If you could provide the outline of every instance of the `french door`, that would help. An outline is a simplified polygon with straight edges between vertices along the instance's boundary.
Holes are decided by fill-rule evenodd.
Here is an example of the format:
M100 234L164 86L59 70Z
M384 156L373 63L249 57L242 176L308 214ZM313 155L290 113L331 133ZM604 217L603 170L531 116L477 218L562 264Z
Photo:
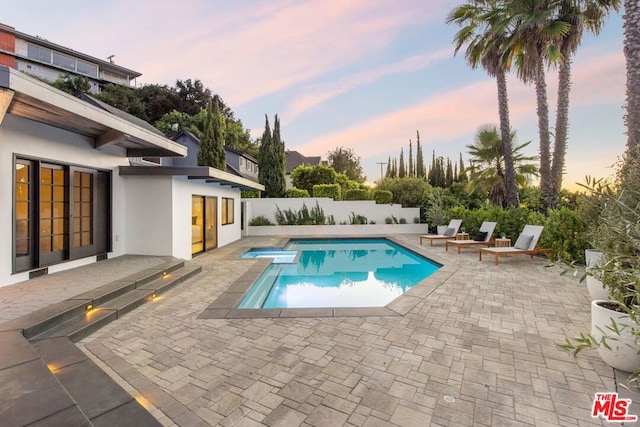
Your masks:
M192 198L192 255L206 251L217 247L217 197L193 195Z
M37 160L23 159L16 159L15 164L14 207L14 268L16 272L37 268L65 261L103 253L109 251L110 197L110 176L108 172L74 166L55 164Z

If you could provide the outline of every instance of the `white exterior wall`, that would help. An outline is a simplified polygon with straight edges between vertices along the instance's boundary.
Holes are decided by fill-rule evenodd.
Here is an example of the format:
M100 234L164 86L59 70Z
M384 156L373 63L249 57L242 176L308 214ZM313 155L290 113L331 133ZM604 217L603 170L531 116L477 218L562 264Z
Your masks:
M112 171L112 231L112 251L108 256L117 256L125 253L125 241L121 238L116 240L116 236L124 236L126 202L124 196L124 183L117 173L116 166L129 164L124 154L124 150L115 147L102 151L93 149L93 141L86 137L7 114L0 128L0 207L0 266L0 287L28 279L28 272L12 274L13 252L13 185L14 155L47 160L55 163L81 165L93 168ZM93 256L82 260L76 260L49 267L50 272L58 271L94 261L97 257Z
M221 186L199 180L189 180L185 177L157 176L126 176L127 196L127 253L163 256L172 256L183 259L191 259L192 213L192 196L217 196L217 227L218 247L226 245L240 238L240 190ZM222 225L221 216L222 197L235 199L234 216L234 224Z
M276 207L283 211L287 209L300 210L304 204L310 209L318 203L324 212L325 216L333 215L337 224L348 221L351 213L365 216L369 222L374 221L378 224L384 224L387 217L393 216L398 220L404 218L408 224L412 224L415 218L419 218L419 208L404 208L400 205L376 204L373 200L361 201L335 201L330 198L315 198L284 198L262 199L246 199L246 217L247 225L254 217L263 216L275 223Z

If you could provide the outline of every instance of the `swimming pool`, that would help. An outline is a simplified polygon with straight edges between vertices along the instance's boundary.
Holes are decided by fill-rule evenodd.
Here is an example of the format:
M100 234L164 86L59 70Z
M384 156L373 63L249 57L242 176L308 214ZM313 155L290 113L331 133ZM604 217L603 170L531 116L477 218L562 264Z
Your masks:
M387 239L296 239L290 241L282 250L299 252L296 263L286 264L272 263L257 280L241 301L237 308L301 308L324 307L382 307L401 295L437 270L440 265L394 243Z

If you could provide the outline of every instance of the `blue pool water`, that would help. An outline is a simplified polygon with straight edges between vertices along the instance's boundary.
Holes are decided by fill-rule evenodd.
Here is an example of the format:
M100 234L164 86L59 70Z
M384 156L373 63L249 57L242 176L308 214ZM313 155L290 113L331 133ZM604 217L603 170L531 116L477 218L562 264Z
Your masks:
M288 264L272 263L258 279L239 304L238 308L298 308L321 307L367 307L384 306L436 271L440 265L418 255L386 239L306 239L302 240L291 240L283 250L300 252L296 262Z

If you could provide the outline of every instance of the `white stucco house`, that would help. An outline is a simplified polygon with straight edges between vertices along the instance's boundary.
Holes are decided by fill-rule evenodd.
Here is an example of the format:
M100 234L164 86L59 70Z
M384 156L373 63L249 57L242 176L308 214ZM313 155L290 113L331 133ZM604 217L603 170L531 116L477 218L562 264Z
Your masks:
M167 138L149 126L130 119L121 111L71 96L9 67L0 65L0 237L0 287L37 276L125 254L172 256L184 259L213 248L223 246L240 238L240 189L264 190L263 186L251 180L227 172L200 166L131 166L130 158L186 157L188 148Z

